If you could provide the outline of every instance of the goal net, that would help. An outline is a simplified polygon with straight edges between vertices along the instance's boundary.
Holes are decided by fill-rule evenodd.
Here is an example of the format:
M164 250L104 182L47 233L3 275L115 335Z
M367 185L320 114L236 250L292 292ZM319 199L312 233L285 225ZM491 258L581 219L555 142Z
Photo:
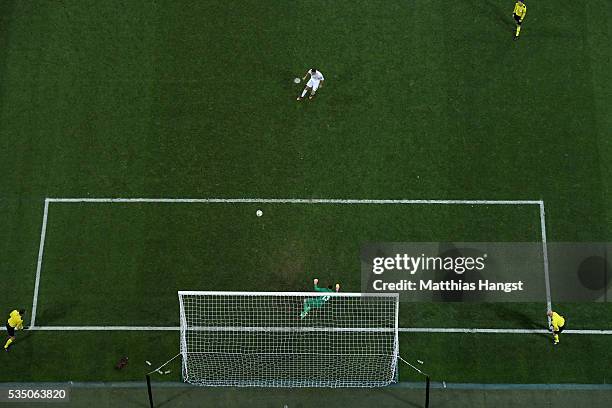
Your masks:
M399 351L398 332L398 294L379 294L300 292L204 292L182 291L178 293L180 305L180 351L182 355L182 374L185 382L205 386L317 387L371 387L384 386L397 381L397 364Z

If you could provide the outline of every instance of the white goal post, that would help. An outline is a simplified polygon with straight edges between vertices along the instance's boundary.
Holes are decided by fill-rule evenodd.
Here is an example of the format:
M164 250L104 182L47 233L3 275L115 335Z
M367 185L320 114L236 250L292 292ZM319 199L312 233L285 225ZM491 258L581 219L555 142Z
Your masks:
M399 353L398 324L399 294L374 294L319 292L245 292L211 291L179 291L180 319L180 352L182 356L182 375L185 382L205 386L317 387L371 387L384 386L397 381L397 365Z

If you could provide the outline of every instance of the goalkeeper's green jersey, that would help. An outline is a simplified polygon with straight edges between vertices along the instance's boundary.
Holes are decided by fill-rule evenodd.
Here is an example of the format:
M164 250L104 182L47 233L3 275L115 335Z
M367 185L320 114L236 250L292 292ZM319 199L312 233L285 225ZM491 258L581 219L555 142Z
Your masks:
M321 306L327 301L330 299L330 296L321 296L314 299L312 299L311 304L314 306ZM323 287L319 287L316 283L314 286L314 290L318 292L333 292L333 290L328 288Z
M318 292L333 292L333 290L325 287L319 287L316 283L314 286L314 290Z

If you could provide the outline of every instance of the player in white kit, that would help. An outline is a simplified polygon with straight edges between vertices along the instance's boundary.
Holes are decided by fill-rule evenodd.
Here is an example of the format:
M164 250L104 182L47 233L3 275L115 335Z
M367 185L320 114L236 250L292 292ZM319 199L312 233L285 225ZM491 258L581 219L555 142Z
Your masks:
M311 68L313 69L308 70L302 80L306 79L309 74L310 78L300 96L297 97L298 102L303 99L307 92L311 92L310 93L309 99L312 99L319 88L322 87L324 80L323 74L315 68Z

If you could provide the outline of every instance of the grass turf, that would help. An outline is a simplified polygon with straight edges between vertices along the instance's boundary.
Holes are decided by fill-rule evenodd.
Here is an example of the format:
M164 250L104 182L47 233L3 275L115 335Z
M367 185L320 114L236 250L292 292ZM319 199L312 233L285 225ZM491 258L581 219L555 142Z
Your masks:
M412 360L420 359L425 363L422 367L432 375L434 381L492 383L587 383L608 384L610 380L609 368L612 361L608 352L609 342L606 336L563 336L559 347L551 347L549 336L540 335L492 334L445 334L409 333L400 335L400 348L405 357ZM2 357L4 370L0 375L2 382L57 381L141 381L151 368L143 363L148 360L155 364L161 364L178 351L178 332L28 332L20 337L10 353ZM166 367L173 372L165 376L153 375L155 381L180 381L180 363L176 360ZM424 381L408 367L403 364L400 369L400 380L412 382ZM129 355L130 361L127 368L119 371L113 367L122 355Z
M33 4L15 1L2 2L0 32L0 170L1 290L5 309L31 302L44 196L293 197L545 199L550 241L610 240L609 130L612 119L610 3L603 0L574 4L569 11L561 1L531 5L519 42L512 42L511 5L491 0L474 4L467 19L462 4L437 1L340 2L308 1L183 2L153 1L146 3L75 1ZM104 323L120 319L171 322L176 304L159 291L183 283L206 288L235 288L236 281L252 284L267 270L262 285L291 290L310 279L313 270L330 272L319 277L354 282L337 271L353 264L358 237L401 240L522 240L538 231L537 214L496 212L454 216L444 209L421 215L419 229L402 228L416 216L402 211L397 224L378 229L375 220L394 216L389 207L365 218L356 213L327 238L319 235L339 219L332 213L314 217L322 223L312 226L303 215L283 214L290 228L248 229L253 215L224 224L200 211L180 218L193 223L176 228L166 213L146 214L167 229L150 236L138 213L118 216L98 209L96 214L54 207L41 294L40 322ZM568 337L556 351L541 337L437 335L411 335L407 348L427 355L433 374L450 381L555 382L605 382L607 337ZM174 354L176 338L168 334L30 333L17 343L2 380L117 379L111 364L126 349L139 361L144 354ZM290 81L314 64L326 75L326 85L314 103L293 101L300 89ZM571 305L574 327L590 327L593 322L609 327L608 305ZM198 240L201 224L213 225L222 242ZM240 236L266 243L264 247L237 247L228 242ZM469 310L465 316L476 324L491 325L496 320ZM181 259L187 277L166 273ZM444 323L422 312L419 321L435 326ZM227 262L234 253L252 251L236 265ZM124 372L127 378L140 378L141 370ZM284 245L272 245L271 237L275 231ZM280 268L263 251L285 261ZM298 267L289 260L292 253L300 253ZM527 230L514 233L508 226L524 226ZM118 306L132 295L126 312ZM107 285L121 280L120 290Z

